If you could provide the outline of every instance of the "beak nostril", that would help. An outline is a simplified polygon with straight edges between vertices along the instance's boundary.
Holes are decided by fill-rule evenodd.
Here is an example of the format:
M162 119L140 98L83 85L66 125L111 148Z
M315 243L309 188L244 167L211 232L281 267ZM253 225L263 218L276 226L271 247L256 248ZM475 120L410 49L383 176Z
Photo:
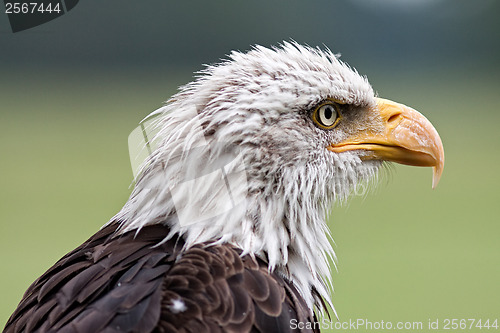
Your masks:
M401 117L401 113L396 113L392 115L388 118L388 123L390 123L394 122L400 118Z

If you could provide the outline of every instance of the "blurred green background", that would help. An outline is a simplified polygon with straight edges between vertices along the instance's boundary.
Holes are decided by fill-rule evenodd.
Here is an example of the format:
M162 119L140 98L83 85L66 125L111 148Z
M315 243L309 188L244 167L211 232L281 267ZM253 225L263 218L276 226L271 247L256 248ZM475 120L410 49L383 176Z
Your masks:
M500 175L500 140L498 102L500 87L500 2L483 0L475 1L429 0L245 2L216 1L164 2L157 1L126 3L116 1L82 1L70 13L39 27L15 34L11 33L6 16L0 13L0 162L1 180L0 207L0 327L4 324L30 283L63 255L80 244L119 210L129 196L132 177L126 137L142 118L175 93L177 86L191 81L193 71L202 69L202 63L213 63L234 49L247 50L252 44L275 45L286 39L326 47L343 54L342 58L368 77L380 96L410 105L425 114L440 132L446 152L445 172L437 189L431 191L431 169L397 166L390 172L383 172L378 188L334 207L330 223L338 259L338 270L333 270L335 286L334 302L341 321L364 319L374 322L421 321L426 332L429 320L452 318L500 319Z

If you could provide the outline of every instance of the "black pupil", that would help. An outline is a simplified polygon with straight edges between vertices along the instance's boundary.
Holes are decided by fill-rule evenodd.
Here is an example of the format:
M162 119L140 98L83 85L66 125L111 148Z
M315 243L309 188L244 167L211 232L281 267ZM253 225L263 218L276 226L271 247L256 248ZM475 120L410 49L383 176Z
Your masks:
M324 109L324 113L325 119L329 119L331 118L333 114L332 109L331 107L327 107Z

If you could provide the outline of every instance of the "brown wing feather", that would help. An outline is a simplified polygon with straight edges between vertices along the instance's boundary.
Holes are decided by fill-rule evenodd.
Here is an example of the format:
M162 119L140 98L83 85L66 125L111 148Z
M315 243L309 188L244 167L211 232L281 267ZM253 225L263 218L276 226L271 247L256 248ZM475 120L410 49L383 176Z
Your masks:
M175 261L175 256L183 246L183 242L175 239L157 246L167 235L168 229L160 225L145 227L136 236L134 231L120 236L114 235L118 224L112 224L102 229L79 247L66 255L30 286L19 305L8 321L4 332L99 332L110 331L125 332L130 331L145 332L152 331L156 325L160 314L161 288L165 275Z
M162 286L163 294L161 316L155 332L298 332L291 329L291 319L305 323L316 322L314 315L293 285L274 273L269 273L266 262L248 255L241 257L241 251L229 244L208 246L200 244L186 251L167 275ZM174 305L184 304L181 311ZM305 330L302 332L313 332Z
M230 245L215 245L199 244L183 252L184 242L179 237L161 243L170 230L162 225L144 227L138 234L131 232L119 236L115 235L117 224L112 224L102 229L79 247L65 256L31 285L7 323L4 332L217 332L291 332L290 320L295 319L301 322L316 322L315 317L293 285L275 273L269 273L266 262L248 255L242 256L240 250Z

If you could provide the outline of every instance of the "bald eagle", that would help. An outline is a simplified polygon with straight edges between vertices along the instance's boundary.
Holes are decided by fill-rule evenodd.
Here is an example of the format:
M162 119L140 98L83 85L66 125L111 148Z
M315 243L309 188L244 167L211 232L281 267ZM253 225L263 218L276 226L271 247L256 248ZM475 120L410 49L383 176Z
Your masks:
M207 67L195 81L185 86L154 114L154 120L148 123L149 138L144 143L149 152L138 170L131 196L119 213L79 247L67 254L31 285L5 326L5 332L285 332L301 329L306 332L319 330L316 314L332 310L330 263L335 257L325 219L333 201L346 199L356 185L370 181L386 161L433 168L433 188L438 184L444 165L444 153L439 134L425 117L409 107L377 97L367 79L341 61L331 51L286 42L275 48L255 47L247 53L233 52L221 63Z

